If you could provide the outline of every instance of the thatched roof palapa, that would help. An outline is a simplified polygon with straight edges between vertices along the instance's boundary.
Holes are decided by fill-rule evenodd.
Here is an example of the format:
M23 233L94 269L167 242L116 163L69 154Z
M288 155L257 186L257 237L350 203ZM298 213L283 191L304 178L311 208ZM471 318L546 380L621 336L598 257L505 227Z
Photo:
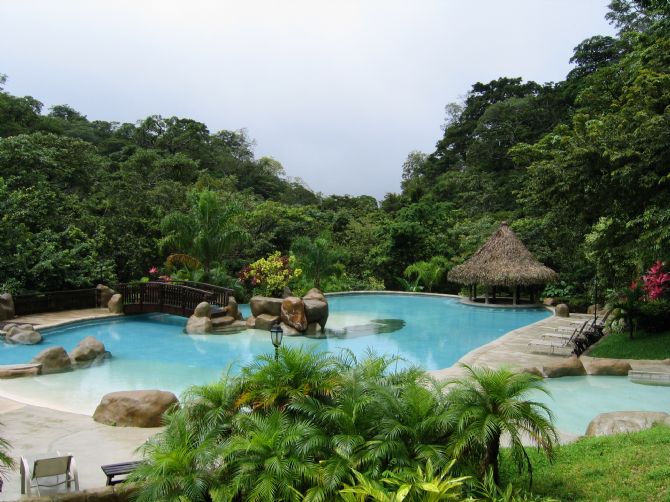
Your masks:
M543 284L557 280L557 272L539 262L518 238L505 221L500 227L489 239L472 257L462 264L455 267L448 273L448 280L464 284L478 284L494 286L507 286Z

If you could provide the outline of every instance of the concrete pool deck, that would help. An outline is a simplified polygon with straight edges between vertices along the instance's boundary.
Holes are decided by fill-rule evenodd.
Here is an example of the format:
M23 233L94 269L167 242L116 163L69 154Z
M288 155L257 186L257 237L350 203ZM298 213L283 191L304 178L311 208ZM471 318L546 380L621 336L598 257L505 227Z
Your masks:
M10 455L18 460L19 456L58 450L74 453L77 462L81 490L105 486L106 479L100 468L102 464L122 462L139 458L135 450L161 428L146 429L129 427L113 427L96 423L90 416L64 412L26 404L0 397L0 435L11 443ZM574 321L584 320L593 316L574 314L569 318L549 317L528 326L516 329L462 357L458 363L491 367L507 366L526 367L540 367L562 360L565 356L530 353L528 343L547 331L561 326L574 328ZM35 324L39 329L85 319L91 319L114 316L103 309L87 309L78 311L72 311L26 316L15 319L19 322ZM16 500L20 498L20 479L18 468L9 473L0 496L0 500ZM629 361L634 370L659 371L670 372L670 365L662 361ZM449 368L428 372L440 379L449 379L461 376L464 370L458 364ZM562 441L573 441L577 436L570 434L562 434ZM582 359L587 369L590 358L582 355Z

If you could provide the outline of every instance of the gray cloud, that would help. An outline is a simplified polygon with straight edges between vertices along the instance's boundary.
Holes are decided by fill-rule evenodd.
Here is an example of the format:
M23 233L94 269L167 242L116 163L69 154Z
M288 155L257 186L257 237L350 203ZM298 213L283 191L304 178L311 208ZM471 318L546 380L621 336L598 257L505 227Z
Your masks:
M398 191L402 164L410 150L432 151L441 133L445 104L459 99L475 81L487 81L505 75L544 82L564 79L573 47L589 36L614 32L604 21L607 0L470 0L316 0L178 1L3 0L0 4L1 71L9 76L7 90L17 95L32 95L50 105L67 103L90 118L133 122L151 114L186 116L206 123L211 130L246 128L257 142L256 155L271 155L283 164L288 175L303 178L312 189L326 193L370 194L380 198L387 192Z

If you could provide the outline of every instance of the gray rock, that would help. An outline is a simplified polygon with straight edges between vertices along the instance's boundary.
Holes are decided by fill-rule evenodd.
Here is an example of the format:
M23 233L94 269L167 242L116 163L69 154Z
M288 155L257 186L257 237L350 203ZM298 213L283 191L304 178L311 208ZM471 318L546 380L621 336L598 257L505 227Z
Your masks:
M303 296L303 300L309 299L314 300L318 300L326 302L326 298L320 290L316 288L312 288Z
M30 325L20 325L22 326L13 325L8 329L6 331L5 340L7 343L24 345L31 345L41 343L43 339L42 335L38 332Z
M0 321L12 319L15 317L15 310L13 298L10 293L4 293L0 295Z
M211 305L207 302L203 301L197 305L193 312L193 316L199 318L207 317L207 318L211 317Z
M283 299L259 296L255 296L251 298L250 303L252 314L257 317L262 314L266 314L274 316L280 316L281 312L281 306Z
M71 360L67 353L63 347L51 347L42 351L33 358L31 362L41 364L42 366L41 374L48 374L69 371L72 369Z
M117 293L112 296L108 302L108 309L110 313L119 314L123 314L123 302L122 295Z
M288 286L285 286L283 290L282 297L283 299L294 296L291 290Z
M159 390L138 390L134 391L126 391L114 392L104 395L93 416L95 421L109 425L118 426L141 427L158 427L162 425L161 420L164 413L179 401L173 393Z
M279 322L280 316L276 315L263 314L256 316L255 323L255 329L265 330L269 331L273 325Z
M106 351L104 344L92 336L88 336L79 342L79 343L72 351L69 356L73 366L79 368L84 368L96 364L98 364L111 355L110 353Z
M329 307L327 302L317 299L307 299L303 299L303 300L307 321L309 323L318 323L322 331L324 330L329 314Z
M557 304L555 308L555 315L558 317L570 317L569 309L568 305L564 304Z
M543 366L543 373L548 378L557 378L567 376L581 376L586 375L586 371L580 359L574 356L572 356L562 360L562 361L552 365Z
M634 432L640 431L652 427L654 424L659 423L670 425L670 414L663 412L633 411L620 411L600 414L595 417L589 424L586 431L586 436L600 436Z
M108 286L102 284L98 284L96 287L98 294L101 309L102 308L108 308L109 301L116 292Z

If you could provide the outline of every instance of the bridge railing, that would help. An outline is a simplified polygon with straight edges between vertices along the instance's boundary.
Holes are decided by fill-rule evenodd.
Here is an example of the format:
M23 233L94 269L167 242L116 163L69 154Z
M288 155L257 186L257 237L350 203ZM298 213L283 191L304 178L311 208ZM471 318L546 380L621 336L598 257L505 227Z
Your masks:
M17 295L13 297L16 316L27 315L39 313L54 312L78 309L93 308L97 307L99 303L99 294L95 287L86 289L44 292L22 295Z
M198 289L211 292L212 296L210 301L213 305L224 306L228 305L229 298L233 295L234 291L232 289L206 283L190 281L174 281L173 279L172 284L179 284Z
M186 316L191 315L198 304L204 301L212 303L214 294L213 292L184 285L164 282L146 282L142 283L132 283L118 284L113 288L123 296L124 312L128 314L147 312L162 312Z

